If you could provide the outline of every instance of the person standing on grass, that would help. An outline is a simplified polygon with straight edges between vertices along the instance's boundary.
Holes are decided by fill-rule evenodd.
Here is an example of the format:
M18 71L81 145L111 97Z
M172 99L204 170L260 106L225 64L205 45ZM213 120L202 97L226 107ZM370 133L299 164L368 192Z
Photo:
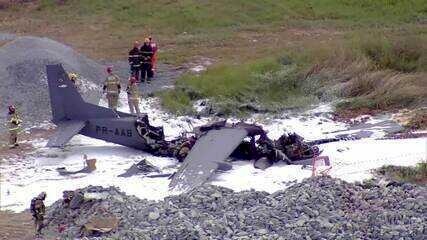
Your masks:
M150 83L153 76L153 68L152 64L153 50L151 46L150 45L150 39L146 38L143 45L140 49L140 52L142 57L141 76L141 81L144 82L146 78L148 84L149 83Z

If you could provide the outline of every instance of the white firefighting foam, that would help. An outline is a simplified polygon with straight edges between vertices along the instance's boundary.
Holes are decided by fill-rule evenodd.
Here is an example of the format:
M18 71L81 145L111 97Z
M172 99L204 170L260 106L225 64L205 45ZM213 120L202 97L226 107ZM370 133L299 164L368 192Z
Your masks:
M65 149L51 149L45 148L46 140L32 140L31 142L37 150L22 159L9 159L6 164L0 166L1 177L0 182L0 204L1 210L23 211L29 207L29 203L32 197L43 191L47 192L47 205L62 197L62 191L84 187L89 185L116 186L128 194L133 194L140 198L159 200L171 194L168 188L169 180L165 178L148 178L140 176L135 176L128 178L117 177L132 165L145 158L158 167L165 173L171 173L179 169L175 159L155 157L140 151L79 135L73 138ZM419 162L427 160L427 138L392 140L374 140L386 134L381 126L376 126L367 130L374 132L370 137L365 139L330 143L319 145L323 156L329 156L332 168L329 172L331 176L341 178L348 181L360 181L371 177L371 170L387 164L398 165L414 165ZM272 192L285 188L294 181L299 181L312 175L311 170L279 163L263 171L254 168L251 162L233 162L233 169L227 172L216 174L211 182L238 191L250 189L262 190ZM255 115L247 121L254 122L262 125L270 137L274 139L282 135L284 131L297 133L309 140L334 136L338 133L352 133L345 124L332 121L327 114L332 109L327 105L323 105L299 115L284 114L283 116L272 118L266 115ZM178 136L183 132L190 131L193 127L208 123L211 119L206 118L198 119L187 117L174 117L160 110L157 99L149 98L143 100L141 107L143 112L148 113L152 124L158 126L163 126L168 140ZM97 170L89 174L78 174L70 176L61 176L57 173L56 168L65 166L69 170L80 170L84 165L83 154L87 154L89 158L97 158ZM122 94L120 110L127 112L126 96ZM383 119L370 119L369 123L375 123ZM101 105L106 106L105 101L101 101Z

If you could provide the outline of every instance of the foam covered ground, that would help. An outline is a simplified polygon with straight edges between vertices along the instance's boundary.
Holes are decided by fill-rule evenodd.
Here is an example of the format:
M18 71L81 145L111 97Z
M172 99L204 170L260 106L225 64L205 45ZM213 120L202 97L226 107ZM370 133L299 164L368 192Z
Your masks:
M137 150L78 135L73 138L65 149L48 149L44 147L47 140L40 139L31 141L36 150L22 159L10 159L0 166L1 177L0 182L0 206L2 210L22 211L27 208L32 197L43 191L47 191L47 205L62 197L62 191L85 187L89 185L116 186L126 193L153 200L159 200L170 194L168 188L169 180L165 178L145 178L141 176L126 178L117 177L132 165L145 158L158 167L165 173L175 172L179 166L175 159L155 157ZM268 135L274 139L286 132L296 132L309 140L330 137L345 133L370 132L369 137L359 140L337 142L319 145L324 155L330 158L332 166L330 175L349 181L360 181L371 177L371 170L386 164L401 165L413 165L427 159L427 138L390 140L377 140L394 126L389 124L389 116L382 116L370 119L359 128L332 121L330 105L321 105L311 110L300 113L285 113L281 116L255 115L246 121L260 124L268 131ZM301 166L278 164L263 171L254 168L251 162L233 162L233 169L228 172L215 175L211 183L239 191L249 189L262 190L272 192L285 188L294 182L310 177L312 173L310 169L302 169ZM171 139L186 131L191 131L192 127L205 124L212 120L207 118L197 119L186 117L174 117L161 111L156 98L146 98L141 105L142 111L149 114L152 125L164 126L167 138ZM65 167L69 170L79 170L84 166L83 154L87 154L89 158L97 158L97 170L89 174L79 174L71 176L60 176L55 169L59 167ZM128 112L125 95L122 94L120 110ZM101 101L101 105L106 106L105 101Z

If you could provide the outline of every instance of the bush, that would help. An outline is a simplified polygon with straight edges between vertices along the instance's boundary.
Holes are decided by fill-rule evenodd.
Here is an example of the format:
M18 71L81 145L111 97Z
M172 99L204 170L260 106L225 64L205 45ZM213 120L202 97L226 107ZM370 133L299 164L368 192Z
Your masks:
M390 69L401 72L410 72L426 70L427 69L425 57L424 57L427 53L427 48L425 45L426 40L419 37L410 36L406 37L402 37L395 39L388 38L380 35L369 35L361 40L360 47L362 53L372 61L377 69Z
M386 166L384 166L377 170L376 171L377 174L384 176L390 180L392 180L402 182L407 182L420 184L425 185L427 182L427 163L426 161L418 163L415 167Z

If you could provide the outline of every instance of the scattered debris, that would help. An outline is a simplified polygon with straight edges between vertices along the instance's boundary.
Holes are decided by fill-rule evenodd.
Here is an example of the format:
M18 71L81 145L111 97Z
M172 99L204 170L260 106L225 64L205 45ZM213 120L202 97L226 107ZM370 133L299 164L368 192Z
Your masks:
M67 175L72 175L82 173L90 173L96 170L96 159L87 159L87 155L84 155L83 157L85 161L85 166L81 170L75 171L67 171L65 167L58 168L56 169L60 175L64 176Z
M142 160L136 164L132 165L125 173L119 175L119 177L130 177L136 175L144 174L144 175L155 172L157 173L161 173L160 169L156 167L148 161L145 159Z
M268 138L266 132L258 125L245 123L227 124L226 120L215 122L195 129L190 137L182 136L170 141L165 140L163 128L150 125L148 114L144 114L139 117L126 113L87 103L83 100L61 65L46 65L52 112L52 122L58 126L56 131L47 144L48 147L63 147L74 135L79 134L142 150L156 156L173 157L184 163L179 171L174 175L170 184L171 188L183 188L190 190L208 180L219 167L224 167L220 170L231 169L224 161L229 157L245 160L257 160L264 157L272 163L280 161L284 161L289 164L298 164L298 161L312 158L320 154L319 149L304 142L302 137L296 134L284 134L275 142ZM131 176L143 171L150 171L144 162L139 165L134 166L121 176ZM87 168L74 172L69 172L64 169L58 169L61 175L73 174L87 172ZM245 138L251 138L247 142ZM264 169L269 166L263 165Z

